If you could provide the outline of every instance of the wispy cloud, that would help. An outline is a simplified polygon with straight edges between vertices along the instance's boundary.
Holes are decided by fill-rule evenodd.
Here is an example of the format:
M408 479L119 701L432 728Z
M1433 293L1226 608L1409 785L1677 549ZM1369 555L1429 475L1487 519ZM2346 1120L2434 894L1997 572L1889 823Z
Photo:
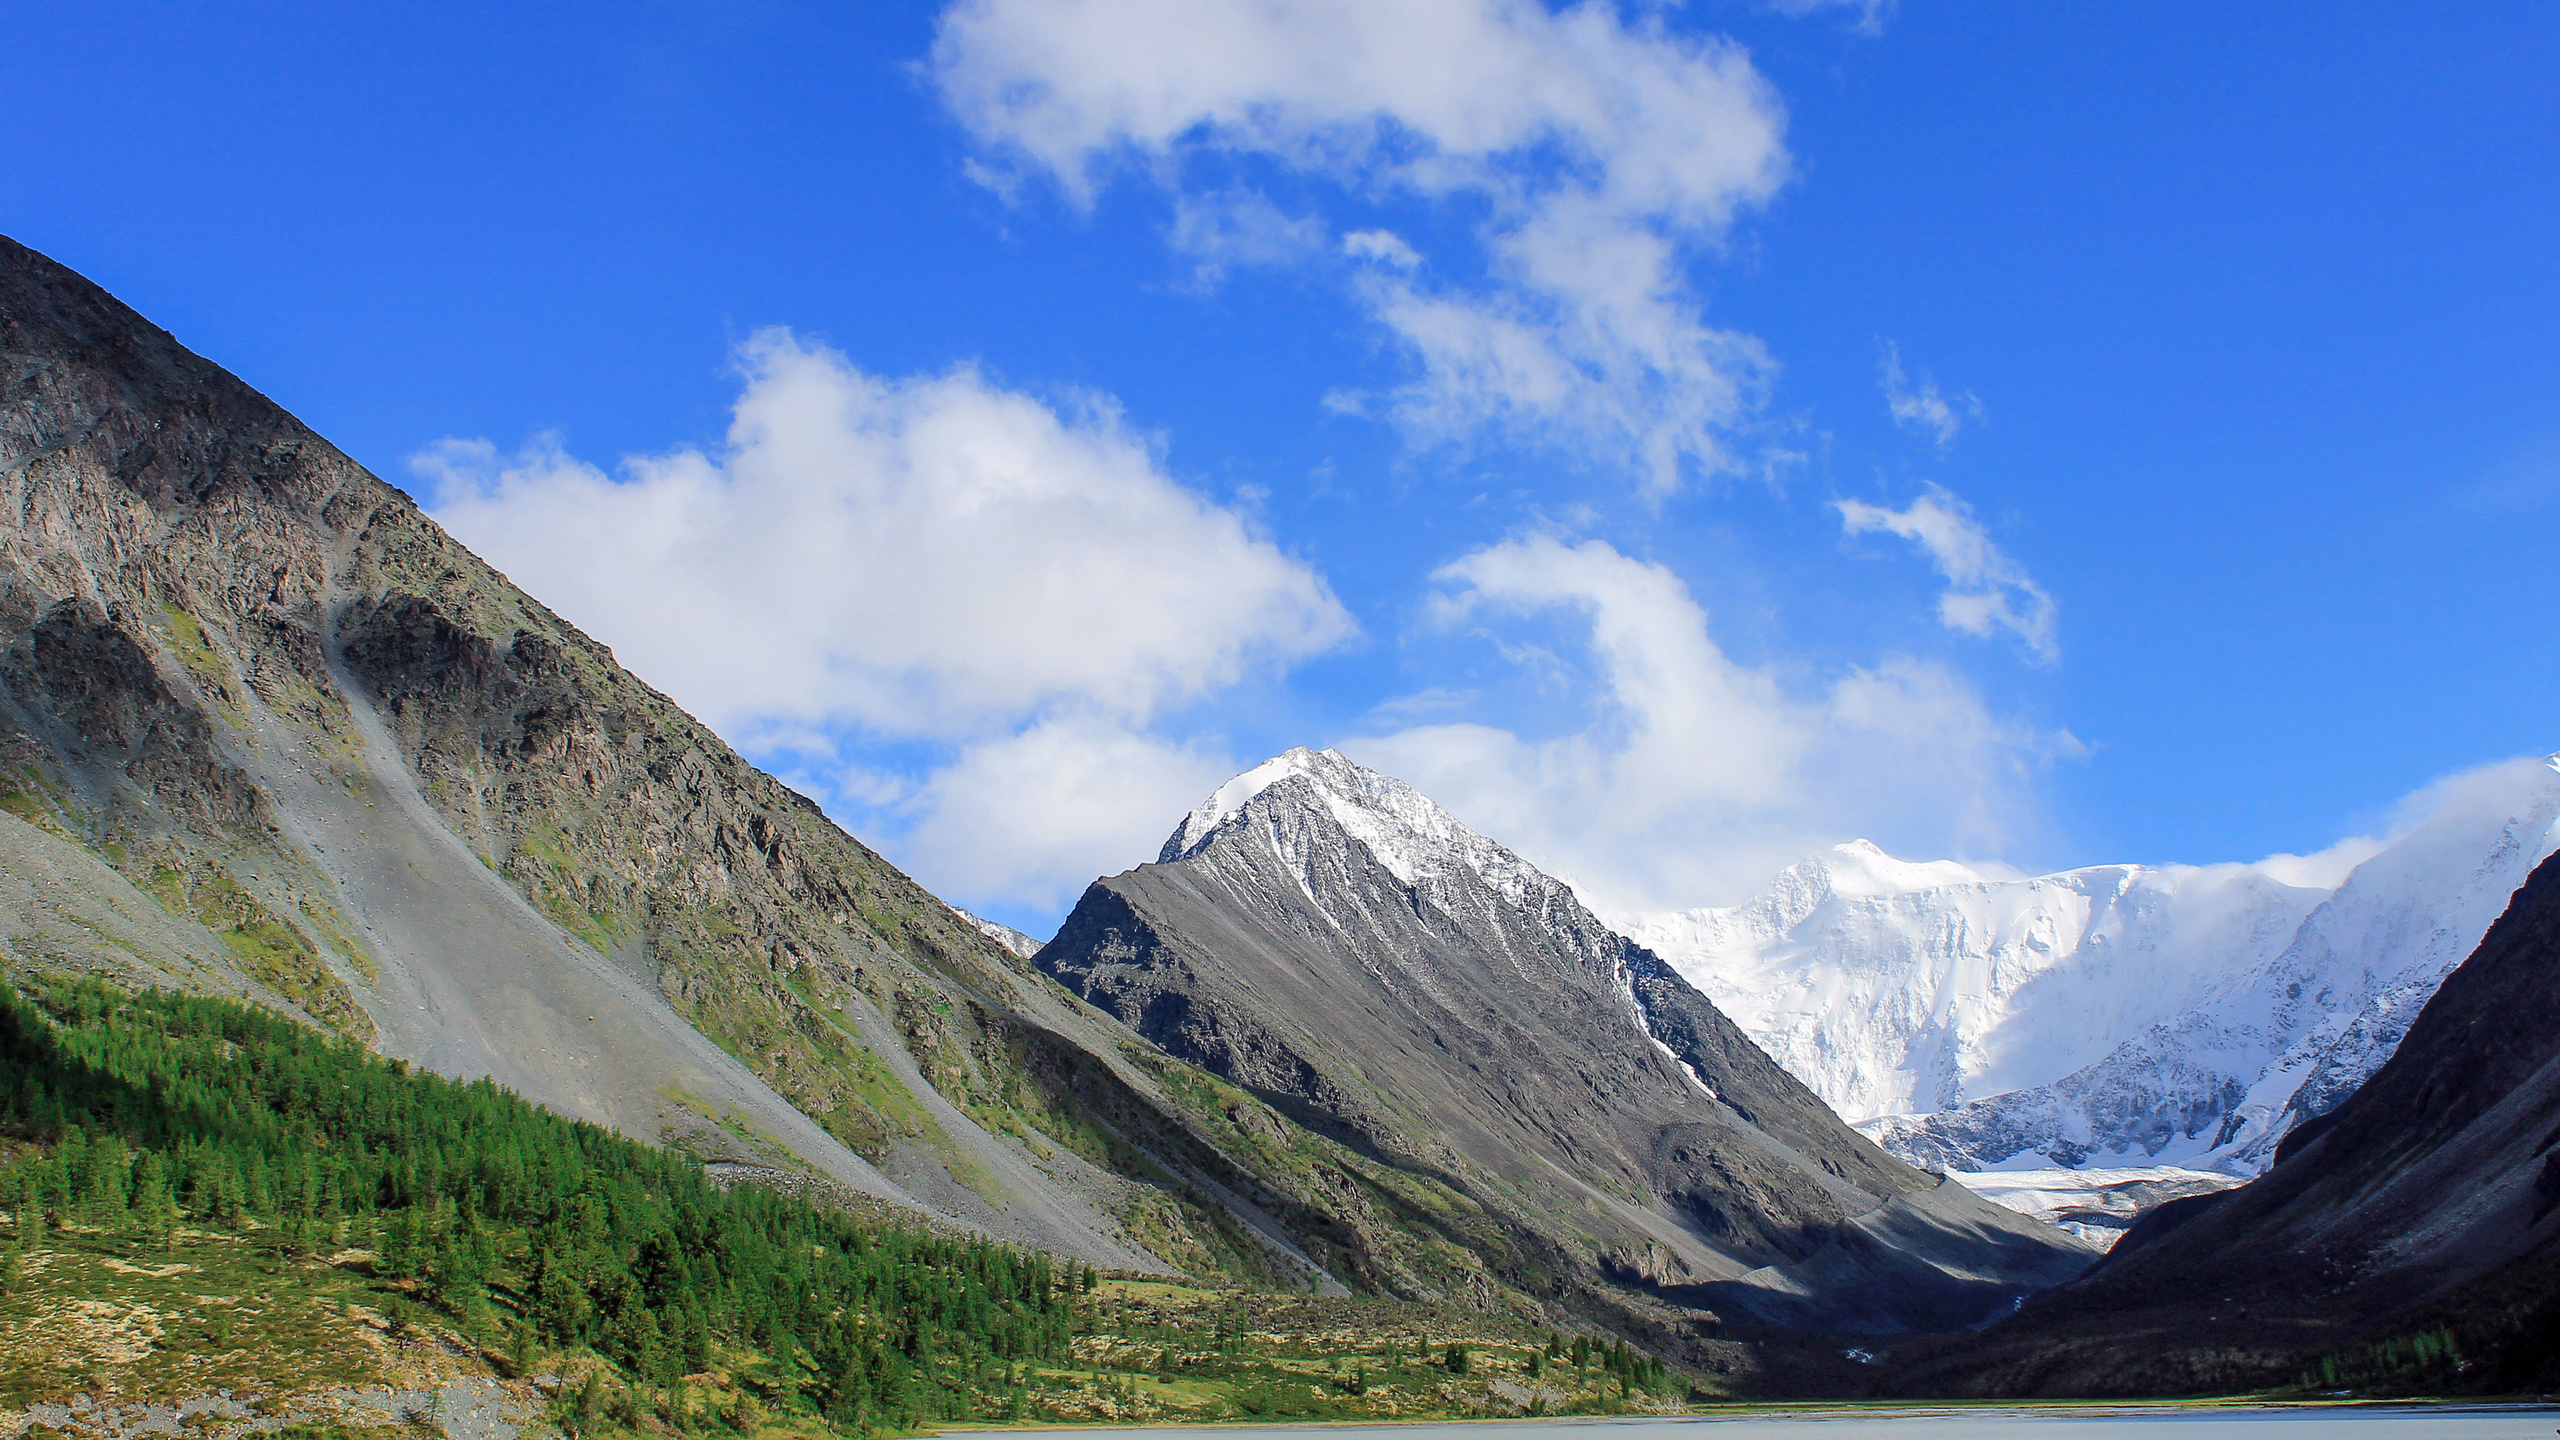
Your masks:
M1677 575L1598 541L1529 536L1480 549L1439 570L1438 623L1474 632L1514 664L1537 669L1559 662L1550 646L1518 643L1510 631L1542 620L1566 622L1546 635L1568 664L1593 676L1591 723L1565 734L1534 738L1482 723L1422 723L1340 743L1347 753L1409 781L1471 823L1618 907L1643 910L1736 900L1788 862L1849 835L1869 835L1923 854L1995 854L2034 824L2031 775L2053 760L2085 753L2068 732L2044 732L2000 719L1965 681L1944 668L1902 657L1848 670L1804 694L1771 669L1738 663L1711 638L1708 615Z
M1630 20L1599 0L1552 11L1535 0L1436 0L1412 5L1310 0L958 0L944 15L928 68L947 104L984 150L975 170L1012 194L1025 174L1049 176L1073 202L1086 205L1115 174L1136 173L1174 193L1178 212L1203 192L1203 163L1251 161L1329 184L1338 204L1355 210L1391 194L1460 203L1482 216L1466 284L1435 278L1408 240L1365 227L1344 238L1353 295L1412 362L1412 378L1379 396L1334 396L1335 407L1388 416L1426 447L1498 436L1627 467L1655 495L1736 466L1727 438L1754 410L1772 367L1756 341L1708 324L1685 265L1786 179L1782 106L1739 47L1675 33L1656 15Z
M1981 637L2009 631L2035 658L2048 663L2059 657L2054 600L2017 562L1999 549L1965 503L1940 487L1934 487L1900 511L1856 500L1833 501L1848 535L1884 532L1914 542L1930 559L1946 583L1938 608L1941 621L1951 628Z
M1907 377L1898 347L1892 340L1882 341L1882 384L1890 413L1898 424L1931 438L1941 451L1950 446L1967 420L1981 417L1983 410L1980 400L1969 392L1943 394L1933 378L1923 371L1916 385Z
M1203 285L1216 285L1235 267L1291 265L1323 251L1328 245L1328 230L1319 218L1284 213L1260 192L1240 188L1179 197L1166 241L1174 250L1196 260L1195 279Z
M1896 6L1896 0L1767 0L1768 8L1780 14L1796 18L1804 18L1836 12L1846 12L1851 18L1852 32L1872 38L1881 36Z

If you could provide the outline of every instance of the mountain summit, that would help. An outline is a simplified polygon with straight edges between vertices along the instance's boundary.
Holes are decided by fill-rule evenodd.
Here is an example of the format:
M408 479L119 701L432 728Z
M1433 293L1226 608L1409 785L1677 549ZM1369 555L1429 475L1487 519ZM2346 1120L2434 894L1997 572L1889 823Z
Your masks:
M2074 1243L1892 1159L1849 1129L1656 956L1603 926L1565 885L1462 824L1409 786L1329 752L1297 749L1235 777L1182 820L1154 863L1095 883L1035 963L1169 1052L1233 1082L1361 1156L1366 1200L1447 1227L1514 1279L1535 1270L1630 1281L1744 1317L1883 1331L1963 1324L2076 1273L2091 1257ZM1386 1289L1432 1284L1383 1256L1358 1255Z

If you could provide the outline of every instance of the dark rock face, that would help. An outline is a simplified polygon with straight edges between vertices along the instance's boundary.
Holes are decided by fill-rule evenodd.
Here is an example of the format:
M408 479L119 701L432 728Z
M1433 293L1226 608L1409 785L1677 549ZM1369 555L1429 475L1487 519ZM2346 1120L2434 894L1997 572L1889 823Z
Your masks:
M0 658L0 683L9 705L29 728L41 727L51 744L95 770L117 775L137 791L166 798L191 824L219 828L252 824L260 797L247 776L217 755L211 723L163 682L150 655L122 622L84 596L59 599L20 632Z
M2173 1202L2145 1217L2088 1280L2042 1301L1972 1345L1918 1355L1901 1382L1906 1389L1983 1394L2162 1394L2289 1383L2317 1358L2420 1321L2471 1330L2483 1348L2516 1347L2506 1388L2545 1386L2560 1375L2551 1337L2507 1333L2500 1318L2548 1301L2560 1269L2560 1045L2560 856L2539 865L2477 948L2423 1008L2391 1060L2335 1110L2291 1132L2268 1174L2240 1189Z
M1607 930L1560 884L1461 828L1410 790L1332 755L1298 751L1272 764L1291 769L1227 814L1188 821L1158 863L1095 883L1036 963L1169 1052L1249 1089L1286 1114L1349 1143L1378 1166L1435 1177L1500 1221L1514 1254L1649 1285L1687 1301L1807 1327L1838 1321L1884 1330L1974 1322L1996 1302L2070 1277L2092 1257L2068 1239L1962 1195L1937 1196L2001 1244L1953 1244L2000 1281L1961 1297L1914 1275L1868 1274L1885 1296L1850 1315L1822 1297L1772 1293L1780 1272L1839 1243L1853 1222L1936 1193L1932 1181L1859 1138L1655 956Z

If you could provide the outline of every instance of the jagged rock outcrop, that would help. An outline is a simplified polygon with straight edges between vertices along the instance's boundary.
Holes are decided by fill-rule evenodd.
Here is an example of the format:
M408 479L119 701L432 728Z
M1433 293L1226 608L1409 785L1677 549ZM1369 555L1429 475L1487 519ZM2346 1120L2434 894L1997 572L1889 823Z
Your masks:
M1365 1157L1364 1182L1379 1190L1426 1178L1500 1238L1472 1241L1506 1277L1579 1284L1604 1273L1739 1317L1806 1326L1880 1330L1964 1325L2077 1272L2091 1257L2073 1241L1896 1162L1850 1130L1660 960L1601 925L1565 886L1460 825L1410 788L1328 752L1295 751L1238 778L1182 823L1156 863L1095 883L1036 963L1167 1051L1237 1084Z

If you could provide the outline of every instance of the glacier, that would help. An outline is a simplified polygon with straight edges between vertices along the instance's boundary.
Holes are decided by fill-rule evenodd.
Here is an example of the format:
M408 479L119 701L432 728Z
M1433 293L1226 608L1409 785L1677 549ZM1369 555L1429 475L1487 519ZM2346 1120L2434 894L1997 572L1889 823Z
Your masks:
M2560 845L2560 756L2496 764L2439 786L2427 817L2352 870L2334 891L2293 884L2258 866L2101 866L2024 879L1990 876L1953 862L1907 862L1860 840L1805 859L1743 905L1603 917L1671 964L1846 1118L1905 1160L1956 1173L2155 1166L2249 1178L2265 1168L2286 1131L2335 1105L2382 1064L2445 975L2468 954L2534 865Z

